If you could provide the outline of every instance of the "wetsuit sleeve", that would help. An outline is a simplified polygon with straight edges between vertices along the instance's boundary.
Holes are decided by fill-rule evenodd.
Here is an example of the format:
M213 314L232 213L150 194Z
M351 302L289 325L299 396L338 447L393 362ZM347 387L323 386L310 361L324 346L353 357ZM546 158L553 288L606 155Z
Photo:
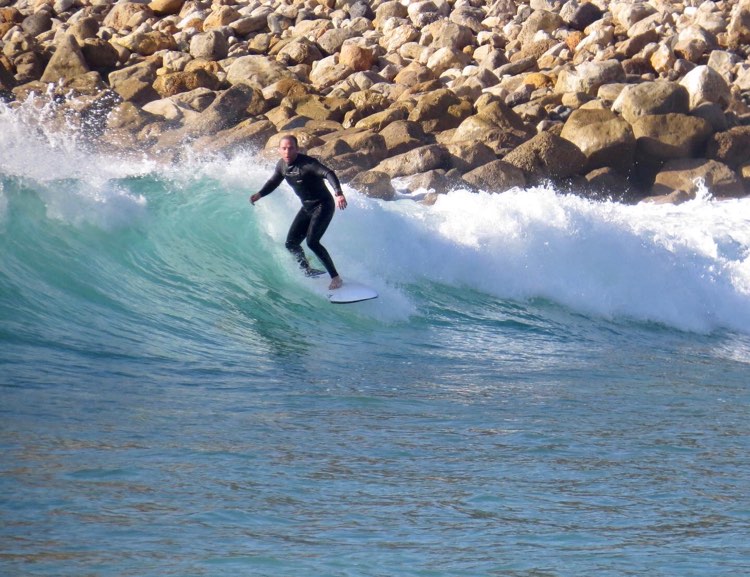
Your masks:
M283 180L283 175L282 170L281 161L279 161L276 166L274 172L269 179L258 192L261 198L268 195L272 192L280 185Z
M342 195L343 193L340 182L337 176L333 170L327 167L321 163L317 162L318 173L320 177L325 178L334 190L336 196Z

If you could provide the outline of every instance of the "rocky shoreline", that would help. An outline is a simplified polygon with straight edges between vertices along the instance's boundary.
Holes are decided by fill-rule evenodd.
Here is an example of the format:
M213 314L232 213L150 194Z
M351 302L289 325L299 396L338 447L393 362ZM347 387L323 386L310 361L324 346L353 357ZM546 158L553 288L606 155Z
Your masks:
M145 154L164 162L176 161L187 148L200 154L232 154L242 149L259 149L271 157L281 135L294 132L305 150L335 168L341 179L367 195L390 200L394 194L392 180L398 176L409 189L432 189L435 195L459 187L495 192L547 182L577 194L629 202L680 202L694 197L703 182L717 199L750 195L750 0L614 2L603 0L400 0L159 0L115 3L109 0L0 0L0 98L13 107L33 105L46 129L73 130L83 144L120 154Z

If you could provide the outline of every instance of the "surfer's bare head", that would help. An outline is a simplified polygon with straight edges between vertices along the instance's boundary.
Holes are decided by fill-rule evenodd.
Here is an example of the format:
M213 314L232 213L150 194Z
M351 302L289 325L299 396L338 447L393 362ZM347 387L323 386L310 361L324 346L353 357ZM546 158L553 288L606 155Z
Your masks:
M282 159L289 164L293 162L296 158L298 153L298 139L293 135L284 135L279 142L279 152Z

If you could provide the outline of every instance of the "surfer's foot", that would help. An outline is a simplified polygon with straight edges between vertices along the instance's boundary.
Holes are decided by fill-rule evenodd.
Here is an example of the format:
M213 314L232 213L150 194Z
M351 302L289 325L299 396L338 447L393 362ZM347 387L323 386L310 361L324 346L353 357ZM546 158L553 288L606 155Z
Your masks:
M330 283L329 286L329 290L334 290L339 288L343 285L343 281L340 276L337 276L332 278Z
M304 273L306 277L316 277L326 273L324 272L326 271L310 268L309 267L304 269Z

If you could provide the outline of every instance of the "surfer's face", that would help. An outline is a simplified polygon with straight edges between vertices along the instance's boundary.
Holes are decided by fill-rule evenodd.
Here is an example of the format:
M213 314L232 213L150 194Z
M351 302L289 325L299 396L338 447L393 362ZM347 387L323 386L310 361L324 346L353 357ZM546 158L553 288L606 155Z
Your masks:
M298 153L298 149L293 140L289 139L281 139L279 146L279 152L281 157L287 164L292 163L295 159Z

